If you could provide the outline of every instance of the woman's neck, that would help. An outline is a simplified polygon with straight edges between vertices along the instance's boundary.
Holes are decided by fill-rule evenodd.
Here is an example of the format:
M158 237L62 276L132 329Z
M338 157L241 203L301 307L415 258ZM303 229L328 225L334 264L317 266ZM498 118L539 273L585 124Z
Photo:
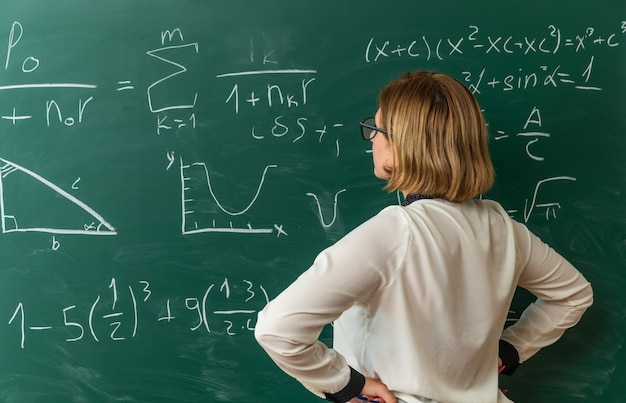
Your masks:
M404 194L404 192L403 191L404 197L404 201L401 205L406 206L418 200L425 199L431 199L432 197L427 195L413 194Z

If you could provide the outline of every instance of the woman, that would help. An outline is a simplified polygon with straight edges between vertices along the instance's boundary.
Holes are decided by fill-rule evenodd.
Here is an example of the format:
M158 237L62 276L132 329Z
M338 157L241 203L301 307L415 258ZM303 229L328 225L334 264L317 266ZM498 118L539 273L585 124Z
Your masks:
M405 205L387 207L320 254L311 267L260 312L254 335L278 366L319 396L334 402L359 402L363 398L384 403L407 402L511 402L498 388L498 371L509 373L543 347L557 341L566 329L575 325L592 301L592 288L585 278L568 262L535 236L523 225L512 220L497 202L473 199L492 187L494 171L488 152L486 126L477 101L462 83L444 74L419 71L402 75L382 90L375 119L361 122L363 139L371 140L375 175L387 181L386 190L403 192ZM527 289L537 297L515 324L503 331L508 312L517 285ZM317 340L322 328L334 321L333 350Z

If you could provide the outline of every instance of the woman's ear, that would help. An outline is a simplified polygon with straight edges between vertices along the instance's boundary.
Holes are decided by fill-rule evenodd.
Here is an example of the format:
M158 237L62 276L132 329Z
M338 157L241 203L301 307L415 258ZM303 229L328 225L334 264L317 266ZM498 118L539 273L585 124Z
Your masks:
M389 152L383 164L383 168L384 172L388 175L387 180L391 178L392 173L396 166L395 165L395 159L394 154L389 143L387 145Z

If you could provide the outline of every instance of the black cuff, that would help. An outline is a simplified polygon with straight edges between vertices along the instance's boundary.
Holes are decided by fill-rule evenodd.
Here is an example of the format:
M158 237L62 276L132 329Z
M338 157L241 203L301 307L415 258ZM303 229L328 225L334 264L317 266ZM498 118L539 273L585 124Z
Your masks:
M517 351L513 345L501 339L499 342L499 356L504 366L504 370L500 374L508 375L512 375L519 366L521 365L519 361L519 355Z
M350 367L350 379L347 385L341 390L335 393L325 393L326 400L336 403L342 403L347 402L356 396L360 394L365 384L365 378L362 374Z

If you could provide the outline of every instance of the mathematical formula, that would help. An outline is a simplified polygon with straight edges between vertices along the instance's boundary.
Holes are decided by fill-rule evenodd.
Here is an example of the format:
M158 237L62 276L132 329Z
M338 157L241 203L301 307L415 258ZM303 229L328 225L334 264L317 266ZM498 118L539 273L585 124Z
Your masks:
M626 22L621 22L609 30L602 31L593 27L585 27L576 32L565 32L556 25L547 25L542 33L519 36L486 32L477 25L466 26L462 34L447 37L415 34L400 38L372 36L363 42L363 63L370 64L406 59L445 61L468 55L506 57L551 56L546 62L520 66L507 73L497 72L490 66L458 72L472 93L481 94L488 90L505 92L530 90L541 87L557 90L568 87L584 91L604 91L593 82L597 63L595 50L620 48L626 29ZM246 121L248 115L260 110L266 112L264 119L250 122L248 128L236 134L248 139L252 145L278 141L297 148L312 136L318 146L333 151L324 155L340 159L343 139L355 132L354 125L317 116L314 107L320 102L318 89L321 85L317 65L306 68L276 68L286 63L276 58L273 48L259 50L251 38L241 49L248 52L250 68L221 72L212 77L219 89L210 96L225 106L229 118ZM254 219L238 219L252 213L254 205L265 196L265 186L279 166L274 160L266 160L263 169L255 173L255 185L241 208L226 208L225 195L218 195L211 182L215 173L206 160L198 159L188 161L182 150L163 150L165 170L174 172L175 161L179 162L181 234L189 236L204 233L274 234L275 238L288 237L292 229L286 227L280 215L260 223ZM198 104L204 95L195 88L190 72L203 48L199 42L187 40L182 28L162 30L158 35L158 46L145 50L145 57L168 72L145 85L145 105L154 118L154 134L184 136L187 130L199 130L199 124L208 118ZM10 94L23 91L44 92L51 89L67 92L74 100L47 97L36 110L24 110L33 106L13 105L0 112L0 118L9 125L7 133L28 130L29 121L40 120L53 131L84 123L97 114L100 102L95 90L103 86L113 86L119 96L138 90L130 77L121 77L113 83L73 82L36 82L0 83L0 93ZM20 175L43 184L86 213L82 227L24 225L23 219L1 200L2 233L34 231L57 234L116 235L117 231L102 212L107 206L91 207L73 195L81 179L77 177L70 189L63 189L40 174L1 156L0 188L10 191L14 177ZM520 130L513 133L496 127L489 128L497 144L524 138L524 147L519 151L534 165L550 157L543 152L542 143L553 140L554 133L544 123L542 107L538 104L528 108L528 119ZM548 186L575 186L576 178L564 172L539 178L518 206L507 209L513 217L527 222L534 216L553 219L562 202L558 200L542 200L542 190ZM5 70L18 69L26 79L45 64L37 55L16 58L15 53L23 44L24 37L30 34L27 26L16 20L6 30ZM303 192L299 197L308 200L322 228L329 229L336 223L342 194L351 192L348 186L326 191L330 198L322 197L320 192ZM567 65L560 63L557 56L567 52L580 56ZM54 238L53 247L58 250L59 242ZM25 311L22 305L15 314Z
M587 27L580 32L566 35L556 25L549 25L544 36L527 36L519 37L487 34L485 36L479 26L470 25L468 35L451 38L434 38L425 36L407 41L375 38L370 38L365 48L364 57L366 63L373 63L402 58L443 61L460 57L465 57L466 53L476 53L476 57L491 55L513 56L540 55L556 55L570 50L577 54L589 53L602 47L613 48L620 46L620 40L626 32L626 21L622 21L613 32L602 33L593 27ZM481 93L482 88L503 91L520 91L541 87L557 88L570 86L576 89L597 91L602 89L590 83L595 59L593 53L578 65L573 67L555 63L540 64L533 67L520 67L509 73L494 73L485 67L476 71L466 70L462 72L465 81L473 93Z
M48 318L33 318L30 314L29 307L22 302L18 302L7 324L16 328L20 346L23 350L27 345L27 338L42 337L46 333L59 334L59 329L71 334L63 340L69 342L78 342L87 338L97 342L111 341L118 342L138 337L142 334L141 327L147 321L159 324L165 327L178 324L193 332L202 331L208 334L232 336L253 331L257 312L270 300L263 286L244 279L233 283L229 278L208 285L201 294L190 296L156 297L152 294L162 295L159 290L153 290L151 283L143 280L121 287L116 279L112 277L107 294L95 294L91 301L83 306L71 305L59 308L57 317ZM146 305L161 310L158 315L144 314Z
M506 55L558 54L570 50L576 53L592 50L601 47L613 48L619 46L621 35L626 34L626 21L622 21L612 32L601 32L593 27L586 27L582 31L566 34L556 25L548 25L542 35L515 36L489 33L485 35L480 27L475 25L468 26L468 32L453 38L431 37L424 35L420 37L400 40L384 39L374 37L370 38L365 48L364 58L367 63L377 62L392 58L422 58L426 60L436 59L441 61L474 52L480 55L498 54Z

